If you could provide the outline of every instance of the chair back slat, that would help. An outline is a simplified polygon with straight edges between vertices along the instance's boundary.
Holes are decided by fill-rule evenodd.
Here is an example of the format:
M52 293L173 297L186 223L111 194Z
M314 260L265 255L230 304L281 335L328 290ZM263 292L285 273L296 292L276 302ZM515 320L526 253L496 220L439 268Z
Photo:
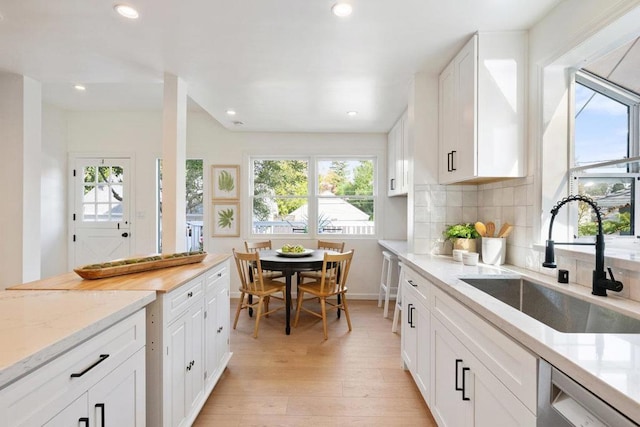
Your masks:
M272 245L271 240L266 240L268 241L251 242L245 241L245 246L246 252L258 252L262 250L270 250L272 249Z
M354 250L343 253L338 253L334 254L330 253L325 253L324 256L321 280L320 291L322 293L336 293L341 292L345 289L351 263L353 258Z
M238 252L233 248L233 252L241 282L241 291L244 290L248 292L264 292L264 285L263 276L259 254L260 251L243 253L244 252Z
M344 251L345 242L334 242L328 241L318 240L317 244L317 248L320 249L330 250L341 253Z

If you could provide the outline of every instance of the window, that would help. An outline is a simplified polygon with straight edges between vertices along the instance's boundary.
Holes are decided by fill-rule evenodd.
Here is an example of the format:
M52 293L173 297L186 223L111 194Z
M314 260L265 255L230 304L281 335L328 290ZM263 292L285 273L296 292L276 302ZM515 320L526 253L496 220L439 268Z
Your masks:
M204 180L203 171L203 159L186 159L186 174L185 178L186 184L186 249L189 251L203 250L203 184ZM157 159L156 167L157 189L157 251L162 253L162 159Z
M350 158L314 157L283 159L256 158L250 160L251 173L250 191L252 202L252 234L281 234L328 235L332 234L363 235L375 235L375 223L374 219L376 162L371 158Z
M582 194L591 197L600 207L605 234L626 235L636 235L639 214L635 206L639 196L639 188L636 184L640 178L638 166L638 157L640 146L638 139L638 104L640 97L606 80L585 71L576 72L574 100L574 132L573 165L571 169L572 194ZM597 233L596 216L588 204L580 203L574 210L574 227L577 231L577 237L592 236Z

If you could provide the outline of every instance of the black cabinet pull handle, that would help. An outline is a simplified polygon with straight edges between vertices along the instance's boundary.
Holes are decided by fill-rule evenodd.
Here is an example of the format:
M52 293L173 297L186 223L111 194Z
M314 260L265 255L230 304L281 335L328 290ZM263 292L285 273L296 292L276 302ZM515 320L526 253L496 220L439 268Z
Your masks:
M82 376L101 363L109 357L109 354L101 354L98 360L82 371L78 373L73 373L71 374L71 378L77 378Z
M126 237L125 238L129 236L129 233L128 232L124 232L123 234L122 232L122 237Z
M99 403L95 405L96 410L97 409L100 409L101 413L101 418L100 416L101 422L101 427L105 427L105 404L103 403Z
M462 372L462 400L464 401L468 401L471 399L470 398L465 396L466 391L465 388L466 388L465 383L466 372L467 372L471 369L467 367L463 367Z
M412 326L412 310L413 304L408 304L408 314L407 321L408 319L408 324Z
M413 284L415 283L411 280L408 280L408 282L411 286L415 287L419 286L417 284Z
M77 421L80 423L84 423L85 427L89 427L89 418L87 417L82 417Z
M189 298L192 297L193 297L193 292L189 291L191 292L187 292L189 293L187 294Z
M463 391L463 387L459 387L458 382L459 384L459 373L458 375L459 369L459 364L463 362L463 360L461 359L456 359L455 362L455 390L458 391Z
M222 277L222 272L218 272L217 275L218 277Z
M390 180L390 190L395 190L395 179L393 178L391 179Z
M456 152L455 150L451 152L451 171L455 171L457 170L454 165L454 156Z

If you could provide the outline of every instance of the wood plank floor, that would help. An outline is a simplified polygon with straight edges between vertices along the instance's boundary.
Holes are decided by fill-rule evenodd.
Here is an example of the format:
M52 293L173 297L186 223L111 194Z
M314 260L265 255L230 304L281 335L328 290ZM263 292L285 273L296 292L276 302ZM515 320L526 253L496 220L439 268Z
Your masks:
M416 426L435 427L436 423L408 372L402 369L400 353L400 336L391 332L391 320L382 318L382 309L377 307L377 301L350 301L350 309L353 331L349 334L345 317L336 320L335 311L330 312L328 340L324 342L321 320L301 312L300 323L287 337L284 332L284 310L261 320L258 339L252 339L254 320L243 311L236 330L231 331L231 350L234 354L227 368L194 424L195 427L226 426L306 426ZM232 299L232 322L237 301Z

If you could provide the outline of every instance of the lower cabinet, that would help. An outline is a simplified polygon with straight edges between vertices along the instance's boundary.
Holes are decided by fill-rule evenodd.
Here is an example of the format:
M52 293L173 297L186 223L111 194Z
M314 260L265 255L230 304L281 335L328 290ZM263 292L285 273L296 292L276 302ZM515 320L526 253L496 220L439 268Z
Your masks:
M405 367L409 370L439 426L459 427L476 426L536 426L537 358L439 288L404 264L400 278L403 296L401 352Z
M118 323L75 348L44 365L0 392L0 427L27 426L67 427L72 426L125 426L129 427L144 426L146 421L145 376L145 315L143 310Z
M429 402L430 389L429 385L430 377L430 360L429 356L430 350L430 327L431 319L428 307L428 288L425 282L411 270L403 265L401 269L400 286L403 286L402 293L403 302L402 319L402 355L405 366L411 373L425 401Z
M147 320L149 339L147 389L147 426L170 427L191 426L231 358L229 346L229 261L227 260L169 293L159 295L155 302L149 306Z
M434 392L430 407L433 415L440 427L477 426L536 426L536 418L476 357L446 328L435 318L433 324L433 372Z

